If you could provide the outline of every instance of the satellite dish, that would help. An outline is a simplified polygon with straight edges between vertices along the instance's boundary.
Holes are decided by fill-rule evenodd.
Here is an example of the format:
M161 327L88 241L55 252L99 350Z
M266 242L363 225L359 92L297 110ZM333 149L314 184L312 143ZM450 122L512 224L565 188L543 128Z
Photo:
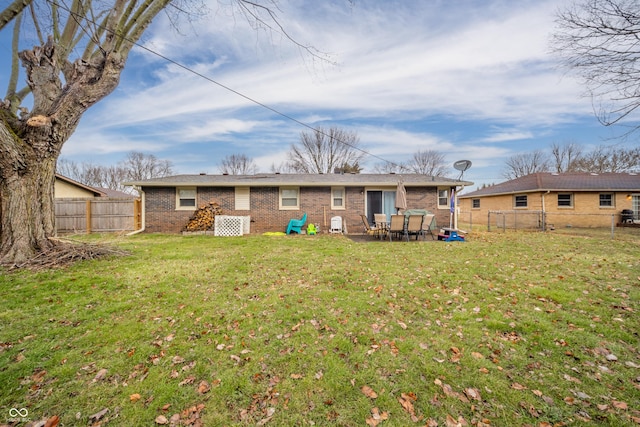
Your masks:
M453 166L456 170L463 172L467 170L471 167L472 163L471 161L467 160L459 160L454 163Z
M468 160L458 160L460 161L456 161L453 165L455 169L461 172L459 178L458 176L458 181L460 181L461 180L464 173L464 172L470 168L472 164L472 162Z

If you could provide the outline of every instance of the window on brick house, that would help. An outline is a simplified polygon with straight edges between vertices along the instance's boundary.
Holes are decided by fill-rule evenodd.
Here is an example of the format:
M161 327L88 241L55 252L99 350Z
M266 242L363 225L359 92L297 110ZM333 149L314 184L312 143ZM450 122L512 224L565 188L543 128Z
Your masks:
M197 192L195 187L177 187L176 190L176 210L195 210L196 204L196 196Z
M527 195L518 195L514 196L514 207L517 208L527 208L528 206L528 199Z
M445 208L449 208L449 190L447 189L438 189L438 208L442 209Z
M610 208L614 207L614 200L613 193L601 193L599 196L599 207L602 208Z
M279 193L279 208L282 210L299 210L299 187L281 187Z
M477 199L472 199L472 208L475 209L479 209L480 207L480 200L479 198Z
M558 207L561 208L568 208L573 207L573 194L571 193L558 193Z
M345 187L332 187L331 192L331 210L345 210Z

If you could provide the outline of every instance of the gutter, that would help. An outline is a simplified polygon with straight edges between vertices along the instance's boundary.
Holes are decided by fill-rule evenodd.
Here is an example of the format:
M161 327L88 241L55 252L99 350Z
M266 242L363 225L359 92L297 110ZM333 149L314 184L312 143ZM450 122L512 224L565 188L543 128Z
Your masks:
M140 192L141 198L141 228L139 229L126 234L126 236L131 236L144 232L146 227L146 205L145 201L146 199L146 195L142 188L138 186L134 187Z

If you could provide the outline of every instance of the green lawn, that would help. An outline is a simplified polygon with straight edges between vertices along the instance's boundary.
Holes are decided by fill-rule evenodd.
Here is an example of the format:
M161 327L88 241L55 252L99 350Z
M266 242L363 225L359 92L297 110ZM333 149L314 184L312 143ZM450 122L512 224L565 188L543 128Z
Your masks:
M343 236L254 236L219 238L209 236L141 235L128 237L94 236L83 238L92 242L111 242L132 255L84 262L56 271L2 271L0 278L0 424L21 425L58 416L62 425L150 426L155 425L252 426L486 426L638 425L640 421L640 233L623 229L613 239L546 233L473 233L466 242L355 242Z

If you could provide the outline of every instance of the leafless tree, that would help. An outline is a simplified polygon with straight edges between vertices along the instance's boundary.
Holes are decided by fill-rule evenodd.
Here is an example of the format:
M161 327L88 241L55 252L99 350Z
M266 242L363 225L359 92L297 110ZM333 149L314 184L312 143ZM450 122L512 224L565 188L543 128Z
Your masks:
M448 169L445 163L445 155L442 153L435 150L420 150L414 154L405 167L413 173L422 174L430 176L441 177L446 176Z
M204 0L118 0L110 1L76 0L70 1L8 0L0 7L0 32L13 24L10 62L6 60L5 73L9 76L6 95L0 102L0 195L0 264L19 264L52 247L55 230L53 193L56 163L63 146L75 130L82 116L87 110L116 89L130 52L156 17L164 11L175 26L180 18L200 13L205 4ZM225 3L247 18L254 27L276 32L291 40L278 21L276 0L233 0ZM38 39L37 46L24 46L21 36L24 29ZM26 77L26 86L19 87L20 63ZM317 56L313 48L295 43L303 50ZM229 19L238 18L232 14Z
M581 158L583 150L579 144L573 142L569 142L564 144L553 143L551 147L551 152L553 168L557 172L571 172L577 170L577 163Z
M127 154L125 159L118 163L119 167L124 170L126 180L136 181L154 178L165 177L173 174L173 166L171 161L164 159L158 159L155 155L142 153L142 152L133 151Z
M350 168L357 167L366 154L360 148L359 138L355 132L333 127L328 129L320 128L310 132L301 132L300 137L300 142L291 146L288 156L288 163L293 171L300 173L333 173L336 168L341 169L346 167Z
M381 174L397 173L401 173L403 170L407 170L406 164L402 163L395 163L386 161L384 162L380 162L375 164L372 168L372 173Z
M258 167L253 160L244 154L232 154L222 159L218 168L220 173L232 175L251 175L257 173Z
M517 154L510 157L506 162L506 167L503 173L503 176L508 179L513 179L531 174L533 173L549 171L550 167L548 155L539 149L532 152Z
M97 188L106 188L126 192L131 192L131 188L122 184L127 181L136 181L167 176L173 174L172 163L167 160L161 160L153 155L134 151L129 153L126 157L116 165L101 165L88 162L79 163L63 158L59 158L57 164L57 173L89 186Z
M631 122L631 133L639 129L638 118L635 113L640 104L640 45L637 41L640 37L640 9L636 0L583 0L557 13L557 27L552 37L552 48L567 68L581 77L586 86L588 95L592 97L596 114L601 123L608 126L616 123Z
M640 148L636 148L628 149L602 146L598 146L593 150L582 155L575 163L575 168L577 171L597 173L604 173L611 172L615 173L630 172L634 172L640 170Z

